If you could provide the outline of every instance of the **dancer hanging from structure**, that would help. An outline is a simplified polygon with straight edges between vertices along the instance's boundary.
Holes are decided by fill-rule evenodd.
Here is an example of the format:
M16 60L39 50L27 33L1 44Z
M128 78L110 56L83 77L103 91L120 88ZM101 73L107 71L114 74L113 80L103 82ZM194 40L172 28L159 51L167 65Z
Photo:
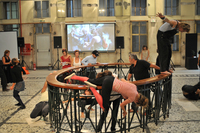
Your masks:
M75 74L71 74L71 75L65 78L66 79L78 80L84 82L90 86L97 87L94 85L101 86L102 86L102 99L103 103L99 103L97 99L97 102L101 105L102 104L105 109L109 108L109 103L110 95L112 90L117 92L121 94L125 100L120 105L123 111L123 116L125 117L127 113L125 109L125 105L130 104L128 103L134 102L139 106L147 107L148 105L148 98L137 92L137 88L135 84L129 82L124 80L121 81L113 76L112 77L112 72L111 72L107 70L106 71L98 73L96 79L90 79L87 77L76 76ZM98 96L94 96L96 97L96 100L99 96L101 100L101 98L99 94ZM93 93L95 95L94 91ZM95 90L91 90L93 91Z

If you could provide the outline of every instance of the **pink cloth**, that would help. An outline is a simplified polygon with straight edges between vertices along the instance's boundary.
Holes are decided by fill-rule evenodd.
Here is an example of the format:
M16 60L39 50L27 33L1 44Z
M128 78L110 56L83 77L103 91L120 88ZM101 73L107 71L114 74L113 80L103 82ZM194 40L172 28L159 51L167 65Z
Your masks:
M119 93L123 96L124 99L129 99L130 101L131 102L135 102L136 104L136 97L138 94L137 88L135 84L130 83L121 81L118 79L116 77L113 83L113 91L115 91Z

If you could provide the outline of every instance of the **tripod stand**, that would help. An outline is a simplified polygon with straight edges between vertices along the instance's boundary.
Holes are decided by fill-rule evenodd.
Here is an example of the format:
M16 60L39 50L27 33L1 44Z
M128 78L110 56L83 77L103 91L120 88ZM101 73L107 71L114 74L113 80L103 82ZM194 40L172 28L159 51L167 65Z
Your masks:
M53 70L55 66L58 62L58 65L57 70L59 70L59 63L62 61L59 60L59 56L58 47L57 50L57 60L53 66Z
M122 78L120 77L124 76L125 80L126 78L126 77L122 69L122 65L118 65L118 78ZM121 57L121 46L119 46L120 50L120 59L117 60L118 63L124 63L124 62ZM116 67L115 69L114 73L116 71ZM126 67L127 67L127 66L126 65ZM122 74L123 74L123 75L122 75Z
M25 61L24 60L24 55L22 55L22 58L21 67L24 67L24 63L29 70L29 67Z

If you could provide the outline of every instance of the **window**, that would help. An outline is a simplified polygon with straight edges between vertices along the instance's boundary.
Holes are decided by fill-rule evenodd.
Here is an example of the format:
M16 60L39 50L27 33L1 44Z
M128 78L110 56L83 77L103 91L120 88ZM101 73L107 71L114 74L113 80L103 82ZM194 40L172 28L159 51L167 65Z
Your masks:
M82 8L81 4L82 6L81 0L68 0L66 1L67 5L67 17L78 17L82 16L82 11L81 6Z
M7 19L18 19L18 3L16 2L3 2L3 4L4 10L3 8L5 15L4 13L4 18Z
M99 16L114 16L115 15L114 10L114 0L99 0Z
M172 46L172 50L175 51L179 51L179 33L177 33L173 38Z
M36 34L39 33L50 33L50 24L48 23L45 23L41 24L35 24L35 28Z
M165 0L165 15L179 15L179 0Z
M132 0L132 16L145 16L146 14L146 0Z
M196 21L196 33L200 33L200 21Z
M132 22L132 52L140 52L142 50L142 46L145 45L147 45L147 33L148 35L147 30L147 22Z
M196 9L196 14L199 15L200 15L200 0L197 0Z
M19 36L19 31L20 33L19 29L19 25L15 25L17 24L13 25L3 25L4 32L5 31L17 31L17 36Z
M42 18L49 17L49 1L35 1L35 12L34 17L37 18Z

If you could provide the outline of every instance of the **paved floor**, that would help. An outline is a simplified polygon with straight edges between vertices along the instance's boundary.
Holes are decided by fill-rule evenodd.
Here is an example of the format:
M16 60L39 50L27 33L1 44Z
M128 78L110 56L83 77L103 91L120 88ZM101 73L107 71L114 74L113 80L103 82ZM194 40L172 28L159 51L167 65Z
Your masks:
M18 110L18 107L14 106L17 102L12 96L13 91L3 92L1 91L2 89L0 87L0 105L1 105L0 112L0 133L36 133L34 132L41 133L48 133L52 132L50 128L49 122L39 121L36 123L30 120L30 114L34 107L39 101L41 93L40 92L43 85L45 81L46 76L53 71L43 70L39 70L35 71L30 71L30 74L25 76L25 83L26 87L25 91L19 93L22 99L26 105L26 109L22 110ZM173 75L172 108L170 112L169 118L165 119L161 118L157 126L153 123L148 123L148 129L144 132L153 133L189 133L200 132L200 101L189 101L185 99L182 95L181 88L184 84L195 85L199 80L199 70L187 70L184 68L177 68ZM142 128L137 128L130 131L131 132L142 132ZM88 133L95 132L92 130L88 130L91 128L87 128L83 130Z

